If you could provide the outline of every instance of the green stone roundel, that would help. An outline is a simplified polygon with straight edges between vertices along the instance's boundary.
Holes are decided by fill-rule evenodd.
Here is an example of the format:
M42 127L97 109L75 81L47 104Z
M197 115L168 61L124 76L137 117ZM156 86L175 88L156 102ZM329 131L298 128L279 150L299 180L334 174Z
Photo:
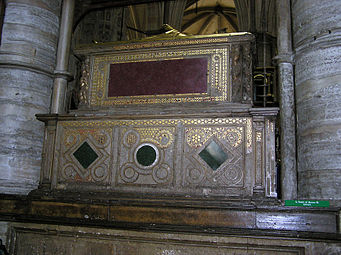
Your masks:
M136 155L136 159L139 164L146 167L151 166L155 161L157 157L156 149L149 145L143 145L137 150Z

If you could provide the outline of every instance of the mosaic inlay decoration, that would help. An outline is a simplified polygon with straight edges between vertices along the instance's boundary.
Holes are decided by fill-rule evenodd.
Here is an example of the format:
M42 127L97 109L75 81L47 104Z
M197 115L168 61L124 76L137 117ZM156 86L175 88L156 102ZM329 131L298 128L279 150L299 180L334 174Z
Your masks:
M59 159L60 178L68 181L106 183L109 179L109 171L108 167L110 163L110 151L112 139L112 135L110 129L82 128L80 129L68 129L64 130L61 142L61 156Z
M125 126L131 126L131 125L139 127L150 126L175 126L180 123L184 125L242 125L245 127L247 152L251 152L252 140L252 119L247 117L241 118L215 118L211 119L207 118L189 119L166 119L160 120L156 119L148 120L117 120L95 121L89 121L85 122L79 121L61 122L60 124L65 127L102 127ZM238 146L241 142L241 127L231 128L233 129L220 127L220 129L204 128L198 131L193 128L189 129L193 134L187 142L194 147L200 146L207 141L206 135L199 136L203 131L209 133L210 135L222 136L226 136L229 141L235 146ZM156 142L163 146L169 144L172 140L167 129L160 131L155 131L151 128L148 128L148 130L144 130L144 133L154 132L158 132L158 139ZM128 139L134 139L133 137Z
M87 142L84 142L73 154L74 156L83 167L85 169L87 169L98 157L98 155L96 153Z
M181 179L177 181L183 187L210 187L214 182L214 187L218 189L225 187L241 188L244 184L245 175L243 171L244 153L252 152L252 119L248 117L241 118L235 117L228 118L200 118L125 120L109 120L67 121L58 122L61 128L63 144L59 160L61 166L60 170L61 182L74 183L99 183L116 187L147 187L151 188L157 186L172 190L176 185L176 172L181 170ZM83 156L78 156L82 150L86 152ZM118 145L112 148L112 144ZM94 154L92 160L90 154Z
M226 153L223 150L215 141L213 141L207 145L199 154L200 157L214 170L216 170L226 161L227 157Z

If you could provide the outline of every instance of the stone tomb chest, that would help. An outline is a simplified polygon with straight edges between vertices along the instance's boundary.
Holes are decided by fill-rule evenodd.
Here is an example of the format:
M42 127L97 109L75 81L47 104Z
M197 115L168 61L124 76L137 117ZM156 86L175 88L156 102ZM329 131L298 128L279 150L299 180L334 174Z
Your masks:
M40 188L53 192L92 194L101 194L107 196L151 197L207 200L249 201L254 198L267 199L277 197L276 182L274 120L277 109L252 108L252 65L251 48L253 38L251 34L242 33L212 36L190 37L178 35L168 37L164 36L126 43L98 44L77 49L76 54L83 60L79 94L80 98L79 108L64 115L38 115L38 118L46 123L46 129L41 184Z

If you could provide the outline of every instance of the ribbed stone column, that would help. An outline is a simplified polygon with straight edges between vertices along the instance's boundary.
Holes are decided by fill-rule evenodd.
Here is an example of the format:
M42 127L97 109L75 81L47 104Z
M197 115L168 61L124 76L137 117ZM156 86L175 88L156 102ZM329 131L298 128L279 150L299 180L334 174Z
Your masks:
M292 0L293 31L294 48L296 52L295 61L296 67L295 72L296 88L298 151L298 198L334 200L334 203L340 205L341 191L341 0L322 1L318 0Z
M47 113L49 109L51 90L53 82L53 72L55 67L56 51L59 29L59 20L61 0L8 0L5 12L5 16L2 34L2 42L0 50L0 136L0 168L1 172L0 181L0 193L24 194L37 187L39 179L42 145L44 130L43 124L35 119L35 113Z

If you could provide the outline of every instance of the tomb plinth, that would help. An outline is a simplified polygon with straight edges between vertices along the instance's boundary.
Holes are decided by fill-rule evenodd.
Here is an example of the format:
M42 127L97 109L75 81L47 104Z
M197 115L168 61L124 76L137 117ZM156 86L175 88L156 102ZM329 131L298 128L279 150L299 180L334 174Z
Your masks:
M211 36L184 36L178 35L162 36L124 43L98 44L77 49L75 53L83 60L79 94L79 108L65 115L37 115L38 119L46 123L46 127L40 190L52 194L78 194L82 197L107 198L119 196L139 199L143 202L152 199L179 201L184 199L196 201L197 204L222 201L247 207L254 200L272 203L277 199L275 152L275 119L278 108L252 108L252 48L254 37L249 32Z

